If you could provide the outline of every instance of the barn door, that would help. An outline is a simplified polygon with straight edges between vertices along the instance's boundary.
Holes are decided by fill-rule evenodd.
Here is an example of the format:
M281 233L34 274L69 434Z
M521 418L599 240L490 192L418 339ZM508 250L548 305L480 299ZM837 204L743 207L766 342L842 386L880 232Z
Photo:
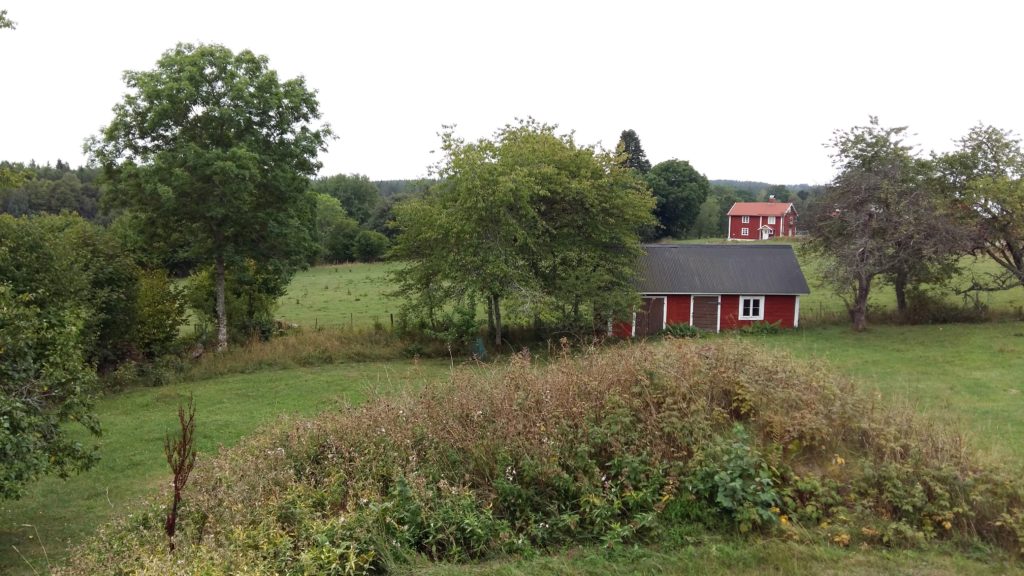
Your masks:
M644 337L656 334L664 328L665 302L665 297L644 297L640 308L637 312L636 316L635 337Z
M692 325L701 329L717 332L719 325L719 308L720 300L718 296L692 296Z

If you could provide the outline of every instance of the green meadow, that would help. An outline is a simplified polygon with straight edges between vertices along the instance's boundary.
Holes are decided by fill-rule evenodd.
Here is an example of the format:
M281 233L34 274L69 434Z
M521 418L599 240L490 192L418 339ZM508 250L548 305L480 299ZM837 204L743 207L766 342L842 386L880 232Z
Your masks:
M387 274L396 267L387 263L353 263L315 267L297 274L288 289L287 294L279 300L278 318L307 328L320 327L364 327L379 323L390 327L391 315L397 312L397 301L386 297L386 293L391 289Z
M169 476L162 452L163 435L174 428L177 405L193 393L197 407L199 451L208 456L282 417L302 417L383 394L447 378L451 360L350 362L332 358L324 366L246 371L152 388L139 388L108 394L96 406L105 433L99 441L101 461L93 470L65 480L47 478L32 485L23 500L0 503L0 574L44 574L105 521L130 512L143 499L164 493ZM873 324L866 333L855 334L844 324L827 324L813 317L813 309L841 310L841 300L814 287L815 261L804 261L804 270L815 292L801 301L805 321L802 329L775 336L747 336L765 347L787 352L848 376L883 402L898 403L960 429L985 457L1019 467L1024 463L1024 378L1024 323L1012 320L974 324L911 326ZM698 538L692 546L677 550L644 549L612 554L597 550L569 550L549 557L498 561L473 566L412 566L411 571L433 574L759 574L766 564L781 573L804 574L1019 574L1019 566L987 562L984 556L964 557L942 549L896 552L842 550L827 546ZM397 303L386 298L388 264L355 264L318 267L298 274L280 304L279 317L308 330L315 326L342 330L388 323ZM989 295L990 308L1004 318L1013 318L1024 301L1024 289ZM892 290L882 286L876 291L874 304L883 309L893 306ZM991 263L979 261L966 268L977 274L993 270Z

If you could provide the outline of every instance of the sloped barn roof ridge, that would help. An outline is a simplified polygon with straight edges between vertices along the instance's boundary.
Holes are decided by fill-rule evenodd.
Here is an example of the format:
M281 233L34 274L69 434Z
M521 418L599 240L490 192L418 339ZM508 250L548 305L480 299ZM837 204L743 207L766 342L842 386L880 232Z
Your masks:
M767 244L761 245L739 244L644 244L644 254L641 258L636 285L639 292L649 294L810 294L809 288L790 244Z

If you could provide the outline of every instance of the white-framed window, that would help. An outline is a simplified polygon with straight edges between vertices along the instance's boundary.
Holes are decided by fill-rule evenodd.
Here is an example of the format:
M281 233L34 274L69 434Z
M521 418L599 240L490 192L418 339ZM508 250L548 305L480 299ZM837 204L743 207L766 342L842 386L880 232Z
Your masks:
M742 228L741 229L741 236L748 236L749 234L749 228L745 227L744 227Z
M741 219L741 223L743 223L745 224L750 222L750 216L742 216Z
M739 320L764 320L764 296L741 296L739 306Z
M767 223L770 225L772 225L776 224L776 217L774 216L769 216L768 219Z

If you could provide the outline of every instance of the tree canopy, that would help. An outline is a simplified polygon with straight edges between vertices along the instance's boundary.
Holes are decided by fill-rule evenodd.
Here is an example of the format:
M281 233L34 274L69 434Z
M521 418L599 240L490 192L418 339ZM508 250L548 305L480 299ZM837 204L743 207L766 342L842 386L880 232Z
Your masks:
M347 175L339 174L332 176L320 178L313 181L312 186L314 191L331 196L339 200L345 211L361 225L365 225L374 213L380 201L380 194L376 186L365 176L357 174Z
M686 161L672 159L660 163L654 166L647 175L647 180L656 201L654 212L660 226L655 236L660 237L666 236L676 238L683 238L690 232L697 218L701 208L710 190L710 185L706 177L699 173Z
M400 293L410 297L409 307L420 311L433 323L444 307L459 303L472 309L474 301L487 302L489 324L496 343L502 342L503 304L508 302L517 314L539 321L545 316L562 325L593 321L584 315L584 307L602 314L627 309L635 297L629 284L639 251L638 228L649 223L653 201L643 183L632 171L619 166L612 155L576 143L571 135L557 135L556 127L528 120L499 129L492 138L466 143L447 130L441 137L444 157L437 169L441 180L425 197L409 200L396 206L398 236L392 253L406 264L396 274Z
M301 77L283 81L269 67L267 58L245 50L237 54L220 45L180 44L162 55L153 71L125 71L124 79L129 91L114 108L114 119L86 147L103 168L111 204L136 211L144 220L144 229L162 238L182 236L188 239L187 246L194 258L213 265L216 297L218 347L223 350L228 340L224 282L226 266L269 265L281 269L283 264L305 262L312 245L306 189L320 165L316 159L332 133L326 124L318 124L320 115L317 97Z
M900 312L906 309L905 289L909 284L937 280L952 273L960 236L950 215L949 205L943 201L935 186L931 163L918 157L911 146L904 142L906 127L884 127L872 116L868 125L835 132L830 144L833 162L838 172L822 196L816 201L809 217L811 240L808 247L828 257L825 279L847 303L854 329L860 331L867 327L867 304L873 282L880 277L888 277L895 285Z
M651 170L651 163L647 158L646 154L641 145L639 137L634 130L629 129L622 132L616 148L616 153L619 159L619 163L624 167L636 170L641 174L645 174Z
M958 141L958 149L936 159L948 191L963 209L958 214L972 228L975 251L986 254L1002 267L1005 273L1002 277L990 279L983 288L992 289L1024 284L1024 155L1020 141L1012 132L979 124Z

